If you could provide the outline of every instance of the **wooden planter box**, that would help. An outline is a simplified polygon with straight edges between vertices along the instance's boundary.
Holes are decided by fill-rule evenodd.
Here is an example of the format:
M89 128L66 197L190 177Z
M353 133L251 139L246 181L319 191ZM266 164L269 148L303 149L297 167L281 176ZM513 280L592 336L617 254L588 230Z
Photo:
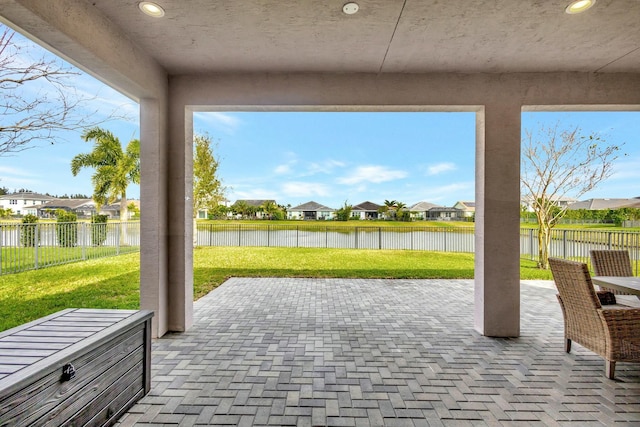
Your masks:
M149 391L151 374L151 320L153 313L149 311L84 309L68 309L4 332L0 333L0 426L81 425L111 425L129 408Z

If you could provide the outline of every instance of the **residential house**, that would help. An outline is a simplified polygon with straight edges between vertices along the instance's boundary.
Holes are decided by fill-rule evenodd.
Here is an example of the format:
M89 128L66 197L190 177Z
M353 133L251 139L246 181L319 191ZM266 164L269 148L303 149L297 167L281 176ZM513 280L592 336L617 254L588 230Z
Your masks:
M317 220L326 220L333 219L334 215L335 209L330 208L313 201L309 201L309 202L299 205L288 210L287 215L288 219Z
M418 220L424 220L429 219L429 210L436 207L440 207L440 206L426 201L423 201L416 203L409 208L410 213L412 218Z
M39 217L44 218L53 217L56 210L62 210L75 213L79 218L86 217L90 217L97 213L95 203L92 199L81 198L83 199L55 199L35 207L35 214Z
M196 218L199 219L208 219L208 215L209 215L208 209L199 209L197 213ZM224 198L219 203L219 205L222 205L228 208L231 206L230 202L228 199ZM226 214L229 215L231 214Z
M52 196L44 195L32 192L16 192L18 193L9 194L0 196L0 208L5 209L11 209L15 215L25 215L34 212L33 207L56 199Z
M379 215L379 210L381 206L375 203L368 201L366 201L352 207L351 217L358 218L362 220L371 220L378 219Z
M276 204L276 201L273 199L238 199L231 207L241 204L245 204L250 207L255 209L255 218L262 219L266 217L266 215L261 208L265 203L270 202Z
M458 201L453 207L462 211L462 217L460 218L473 218L475 215L475 210L476 206L475 202L469 201Z
M464 218L464 211L458 208L454 207L447 207L437 206L430 208L427 212L427 218L425 218L429 220L444 221L455 221L460 220Z
M551 198L557 206L561 208L568 208L568 206L577 202L577 199L572 198L562 196L564 197L557 197ZM534 202L534 198L529 195L522 197L521 202L522 207L528 212L534 212L533 206Z
M582 201L579 201L571 204L566 208L569 210L578 210L582 209L587 210L614 210L627 207L632 208L640 208L640 196L635 198L594 198Z

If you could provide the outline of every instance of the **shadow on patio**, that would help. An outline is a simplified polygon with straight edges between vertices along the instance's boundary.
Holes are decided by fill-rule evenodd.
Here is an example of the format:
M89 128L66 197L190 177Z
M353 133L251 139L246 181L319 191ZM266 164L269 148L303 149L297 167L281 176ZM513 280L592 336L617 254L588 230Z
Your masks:
M602 358L576 344L571 354L564 353L562 315L551 282L536 282L522 284L521 338L497 339L482 336L473 329L473 280L263 279L234 278L195 303L195 326L186 333L168 335L154 342L152 390L120 420L120 425L341 425L345 426L490 425L516 424L551 425L611 425L615 423L640 423L640 365L618 363L615 382L605 378Z

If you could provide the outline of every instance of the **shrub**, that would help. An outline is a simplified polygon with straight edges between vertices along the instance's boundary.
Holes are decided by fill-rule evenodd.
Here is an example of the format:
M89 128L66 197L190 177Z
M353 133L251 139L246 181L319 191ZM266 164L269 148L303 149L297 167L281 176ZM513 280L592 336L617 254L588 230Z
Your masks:
M101 246L106 241L107 235L107 225L108 215L94 215L91 220L91 239L92 245L97 246Z
M77 216L75 213L63 211L62 210L57 213L57 222L56 227L58 244L62 247L72 247L77 245L78 231Z
M39 238L39 234L37 225L38 219L36 215L27 214L22 218L21 235L20 237L21 243L24 247L34 247L38 244Z

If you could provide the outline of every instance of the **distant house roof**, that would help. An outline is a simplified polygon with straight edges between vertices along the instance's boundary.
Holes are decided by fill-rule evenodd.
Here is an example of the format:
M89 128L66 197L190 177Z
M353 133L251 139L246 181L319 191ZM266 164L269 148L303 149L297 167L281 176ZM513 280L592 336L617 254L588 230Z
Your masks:
M353 212L354 211L373 211L377 212L381 205L368 201L366 201L352 207Z
M55 198L51 196L37 193L29 192L18 192L16 193L8 194L0 196L0 199L9 199L13 200L17 199L24 200L54 200Z
M474 201L459 201L455 204L457 205L461 205L471 210L475 210L476 204Z
M463 210L455 207L449 207L437 206L429 209L430 212L445 212L447 211L452 212L457 211L461 211Z
M425 212L435 207L439 207L440 206L429 202L422 201L415 204L409 208L410 211L423 212Z
M239 199L233 204L236 204L240 202L243 202L250 206L259 207L266 203L266 202L270 202L275 203L275 200L271 199Z
M625 207L640 207L640 198L604 198L598 199L594 198L573 203L569 205L567 209L572 210L577 210L581 209L590 210L594 210L617 209Z
M95 209L95 202L91 199L55 199L51 201L38 206L36 207L39 209L65 209L74 210L78 209L83 208Z
M308 202L300 205L289 209L289 211L336 211L333 209L313 201Z

